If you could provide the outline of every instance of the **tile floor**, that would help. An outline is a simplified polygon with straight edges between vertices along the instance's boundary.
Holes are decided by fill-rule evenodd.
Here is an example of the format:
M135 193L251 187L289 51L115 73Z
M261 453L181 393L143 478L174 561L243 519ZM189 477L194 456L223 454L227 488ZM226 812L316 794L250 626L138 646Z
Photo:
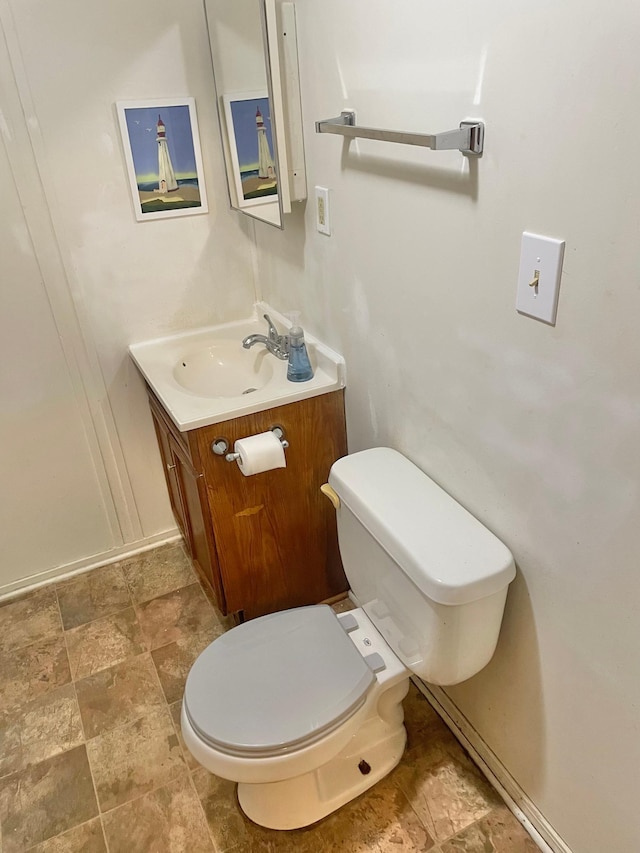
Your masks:
M176 543L0 603L0 853L218 853L252 851L275 853L359 853L363 851L430 851L434 853L534 853L538 850L413 685L405 704L409 744L400 766L372 790L311 828L283 833L257 827L243 816L236 803L233 783L214 777L195 763L182 744L179 725L180 701L187 671L201 649L226 629L223 621L204 593L180 545Z

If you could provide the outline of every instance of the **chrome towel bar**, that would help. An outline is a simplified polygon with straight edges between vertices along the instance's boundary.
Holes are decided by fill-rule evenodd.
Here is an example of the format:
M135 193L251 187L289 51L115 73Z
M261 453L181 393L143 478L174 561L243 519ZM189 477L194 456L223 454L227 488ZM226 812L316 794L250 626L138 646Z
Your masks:
M462 121L458 129L435 134L422 134L410 132L402 132L357 126L355 111L345 110L337 117L316 122L316 132L337 134L350 138L364 138L425 147L435 150L453 150L458 149L464 154L482 155L483 151L484 135L484 123L480 121Z

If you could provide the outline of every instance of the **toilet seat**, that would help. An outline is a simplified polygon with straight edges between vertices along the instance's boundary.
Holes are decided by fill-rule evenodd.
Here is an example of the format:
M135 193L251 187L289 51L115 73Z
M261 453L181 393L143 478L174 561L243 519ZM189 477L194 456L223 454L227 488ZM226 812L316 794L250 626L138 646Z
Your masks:
M314 605L267 615L243 624L218 638L202 652L190 671L185 688L184 711L197 735L216 749L231 755L263 757L285 753L308 746L342 724L361 708L375 680L374 674L345 632L334 612L327 605Z

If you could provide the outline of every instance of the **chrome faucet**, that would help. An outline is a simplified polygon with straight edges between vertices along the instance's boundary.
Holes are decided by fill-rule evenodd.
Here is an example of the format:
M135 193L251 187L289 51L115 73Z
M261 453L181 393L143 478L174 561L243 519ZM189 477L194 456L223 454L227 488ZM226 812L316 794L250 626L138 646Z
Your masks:
M243 339L242 346L247 349L258 343L264 344L269 352L282 360L287 360L289 356L289 337L286 335L280 335L268 314L264 314L264 318L267 322L268 326L268 336L257 334L252 334Z

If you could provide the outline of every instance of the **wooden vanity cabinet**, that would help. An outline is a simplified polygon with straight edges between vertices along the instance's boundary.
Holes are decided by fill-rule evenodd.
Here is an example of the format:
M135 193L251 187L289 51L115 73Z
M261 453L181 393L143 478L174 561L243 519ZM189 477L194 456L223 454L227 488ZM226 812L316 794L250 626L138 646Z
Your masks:
M249 618L282 609L322 601L343 593L348 588L338 549L334 507L320 491L334 461L347 453L343 391L337 391L180 434L154 394L149 390L150 404L163 461L172 509L196 567L213 591L220 611ZM211 445L216 439L225 438L231 450L236 439L264 432L276 424L283 428L289 445L285 452L287 467L245 477L237 465L212 452Z

